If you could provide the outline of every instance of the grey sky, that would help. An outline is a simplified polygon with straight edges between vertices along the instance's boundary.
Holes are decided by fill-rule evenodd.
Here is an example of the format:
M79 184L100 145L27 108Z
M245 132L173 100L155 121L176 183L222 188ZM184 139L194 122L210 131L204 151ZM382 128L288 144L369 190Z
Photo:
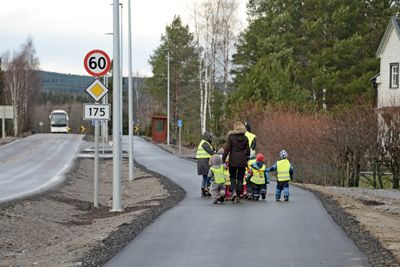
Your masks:
M100 49L105 51L112 57L112 36L105 34L112 32L112 0L22 0L12 1L0 0L0 30L1 36L0 53L18 50L21 44L30 36L32 37L41 63L41 70L87 75L83 65L83 59L86 53L93 49ZM181 15L184 23L190 25L193 4L197 0L131 0L132 9L133 67L134 74L138 71L140 75L151 76L151 70L148 61L150 55L159 44L161 34L165 31L165 26L171 22L175 14ZM123 5L125 56L127 55L127 0L119 0ZM239 17L243 25L245 24L245 8L247 0L239 0ZM124 75L127 75L127 60L124 56Z

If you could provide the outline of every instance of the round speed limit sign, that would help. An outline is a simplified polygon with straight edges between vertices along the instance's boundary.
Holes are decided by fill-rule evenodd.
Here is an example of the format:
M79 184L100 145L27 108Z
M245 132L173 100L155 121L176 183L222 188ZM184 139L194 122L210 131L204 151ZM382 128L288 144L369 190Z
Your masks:
M111 65L111 62L109 57L104 51L100 50L93 50L86 54L86 55L84 59L84 66L86 70L90 75L95 76L102 76L106 74L110 69Z

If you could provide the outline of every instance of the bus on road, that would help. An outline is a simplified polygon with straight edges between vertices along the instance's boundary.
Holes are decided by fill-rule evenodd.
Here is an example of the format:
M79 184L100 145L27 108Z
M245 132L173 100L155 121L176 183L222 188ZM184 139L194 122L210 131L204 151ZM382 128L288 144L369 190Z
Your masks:
M50 119L50 129L51 133L67 133L69 132L68 119L68 115L66 111L62 110L56 110L52 111L49 117Z

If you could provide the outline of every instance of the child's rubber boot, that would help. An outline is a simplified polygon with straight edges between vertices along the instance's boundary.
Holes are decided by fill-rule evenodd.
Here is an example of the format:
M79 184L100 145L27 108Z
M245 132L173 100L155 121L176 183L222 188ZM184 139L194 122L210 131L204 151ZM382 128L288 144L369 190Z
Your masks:
M287 201L289 201L289 196L284 196L284 200Z
M230 189L229 185L226 185L225 190L225 197L228 199L230 199Z
M266 192L263 188L261 191L261 196L264 201L266 198Z
M258 201L260 197L260 195L256 193L256 194L253 195L252 199L256 201Z
M222 203L225 201L225 197L223 196L221 196L219 200L220 200L221 204Z

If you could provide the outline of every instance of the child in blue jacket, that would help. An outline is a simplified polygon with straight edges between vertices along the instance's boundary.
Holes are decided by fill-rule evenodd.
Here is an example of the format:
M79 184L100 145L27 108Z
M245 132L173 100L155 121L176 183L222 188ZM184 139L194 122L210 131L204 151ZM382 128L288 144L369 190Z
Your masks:
M271 172L276 171L277 175L277 183L275 197L276 201L280 201L282 190L283 192L284 200L287 201L289 200L289 181L293 179L293 168L291 164L288 159L287 160L288 155L287 151L283 150L279 152L279 160L271 167L266 171Z

